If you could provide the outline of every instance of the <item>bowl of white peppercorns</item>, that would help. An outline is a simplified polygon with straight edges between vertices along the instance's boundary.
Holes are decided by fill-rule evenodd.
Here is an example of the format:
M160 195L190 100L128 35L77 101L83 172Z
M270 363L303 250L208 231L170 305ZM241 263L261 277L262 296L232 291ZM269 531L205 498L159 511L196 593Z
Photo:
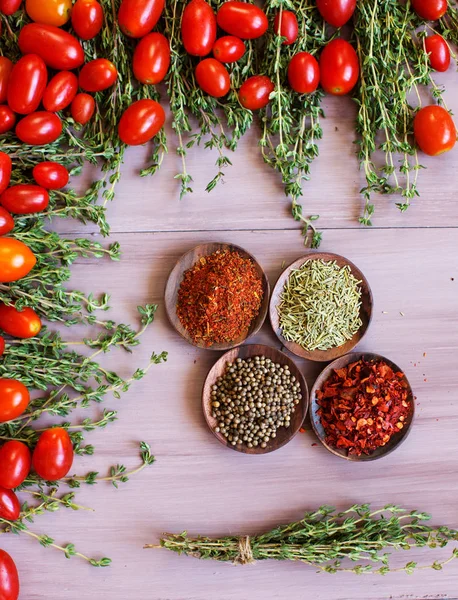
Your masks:
M307 413L309 400L306 381L294 361L281 351L268 346L252 344L239 347L227 352L217 361L208 374L204 384L202 400L205 419L210 429L218 440L227 447L246 454L264 454L279 449L290 441L299 432Z

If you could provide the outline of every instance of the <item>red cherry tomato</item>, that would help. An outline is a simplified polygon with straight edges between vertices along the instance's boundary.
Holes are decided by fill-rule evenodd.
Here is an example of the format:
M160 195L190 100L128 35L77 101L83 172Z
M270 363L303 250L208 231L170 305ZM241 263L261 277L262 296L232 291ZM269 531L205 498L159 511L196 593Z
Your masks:
M0 449L0 486L7 489L13 489L21 485L29 473L31 468L31 454L29 448L23 443L17 440L12 440L5 443Z
M9 306L4 304L0 304L0 329L7 334L11 336L23 339L26 339L34 337L38 335L42 326L41 319L33 309L29 307L19 310L13 306Z
M414 121L414 134L417 144L424 153L431 156L436 156L449 151L453 148L456 142L457 134L456 127L450 113L441 106L431 105L423 108L417 112Z
M4 283L18 280L27 275L36 264L36 258L29 248L23 243L16 239L5 237L0 237L0 282Z
M274 21L274 31L282 37L287 38L281 43L284 45L290 45L294 43L297 39L298 35L298 24L297 19L295 13L291 11L287 11L283 10L283 11L276 14Z
M0 0L0 13L6 16L9 16L15 13L20 7L22 3L22 0Z
M35 111L41 102L48 78L46 65L40 56L33 54L28 54L20 59L14 66L10 75L7 94L8 104L13 111L20 114L29 114Z
M194 56L205 56L210 53L216 38L217 29L216 18L212 8L205 0L192 0L186 6L183 12L181 24L181 34L184 47L187 53Z
M223 63L234 63L241 59L244 54L246 49L245 44L242 40L234 36L223 36L216 41L212 50L214 57L219 61Z
M439 72L444 72L448 70L451 60L451 55L449 47L447 43L441 35L437 34L425 38L425 47L426 51L429 55L429 60L431 68Z
M118 75L115 65L107 59L100 58L91 61L83 66L79 75L79 84L82 89L89 92L98 92L106 89L114 84Z
M28 115L19 122L16 127L16 136L23 142L32 145L43 145L52 143L62 134L62 123L59 117L54 113L44 111L40 111Z
M334 95L344 95L350 92L357 83L359 75L359 63L357 55L354 49L349 43L342 39L335 39L326 45L321 54L320 59L321 84L325 92Z
M167 73L170 65L170 48L168 40L164 35L155 32L147 35L140 40L134 52L133 59L133 71L136 79L145 84L156 84L162 81Z
M122 142L128 145L140 145L146 143L157 134L164 124L165 120L165 113L161 105L156 101L149 99L143 99L135 102L128 107L124 112L120 120L118 127L118 133Z
M318 10L325 21L334 27L339 28L348 22L355 12L356 6L356 0L317 0L316 3Z
M32 184L18 184L10 187L1 194L0 199L0 204L11 213L16 214L29 214L41 212L46 209L49 203L49 195L46 189Z
M48 481L56 481L66 476L72 466L73 460L73 446L68 432L62 428L53 428L47 430L40 435L32 457L32 465L39 477Z
M46 87L43 97L43 105L46 110L52 112L56 112L64 109L73 101L78 89L78 79L75 74L69 71L61 71L54 76Z
M10 555L4 550L0 549L0 596L1 600L18 600L20 587L18 574L16 566Z
M422 18L426 20L434 21L440 19L447 11L447 0L411 0L412 6L418 15Z
M30 400L30 395L28 389L19 381L12 379L0 378L0 423L7 422L15 419L21 415L26 409Z
M18 42L20 50L24 54L32 53L39 55L43 59L47 66L57 70L71 70L80 67L84 61L84 51L79 41L72 35L56 26L35 23L31 23L24 26L19 33Z
M1 335L0 337L0 356L3 356L5 349L5 340ZM1 216L0 217L0 223L1 221ZM0 215L1 215L1 211L0 210ZM1 468L1 464L0 466Z
M66 186L69 180L69 174L66 168L62 165L58 163L49 161L36 164L32 173L35 180L38 185L46 189L53 190L57 190Z
M217 13L217 23L225 32L243 39L254 39L263 35L266 31L268 27L268 21L264 12L258 7L254 5L236 0L230 0L223 3Z
M21 509L19 501L15 493L11 490L0 487L0 519L5 519L9 521L15 521L19 518Z
M26 11L31 20L39 23L52 25L60 27L65 24L69 20L72 7L72 0L26 0Z
M13 68L13 64L11 60L4 56L0 56L0 104L6 103L7 99L7 92L10 75Z
M75 97L71 105L71 114L76 123L84 125L91 119L95 110L95 101L93 97L88 94L84 93L78 93Z
M200 62L195 69L195 75L198 84L203 91L209 95L218 98L224 96L230 91L230 78L227 69L217 60L213 58L207 58Z
M6 133L6 132L11 130L14 126L16 122L16 116L9 106L5 105L0 105L0 134Z
M14 226L14 220L10 213L7 210L0 206L0 236L6 235L8 233L13 230Z
M290 85L293 90L301 94L314 92L318 87L320 79L320 68L318 62L313 56L306 52L300 52L292 57L288 67L288 80Z
M71 18L72 26L78 37L84 40L88 40L93 38L98 35L103 25L103 20L104 16L102 7L97 0L77 0L72 9Z
M239 91L239 101L243 107L252 110L257 110L266 106L269 101L269 95L274 91L275 87L271 80L266 76L259 75L248 78L242 85Z
M122 0L118 15L118 21L120 29L129 37L140 38L151 32L157 23L162 13L165 4L165 0Z
M4 153L5 152L0 152L0 195L6 190L10 183L12 167L12 163L11 159L8 154Z

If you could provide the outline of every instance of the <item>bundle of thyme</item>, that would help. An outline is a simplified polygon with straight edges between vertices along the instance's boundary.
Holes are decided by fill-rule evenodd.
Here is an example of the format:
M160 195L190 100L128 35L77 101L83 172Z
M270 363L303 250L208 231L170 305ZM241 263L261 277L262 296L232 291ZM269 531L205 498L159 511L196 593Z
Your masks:
M321 572L332 573L346 571L358 574L372 573L382 575L395 571L404 571L411 574L419 569L432 568L439 571L447 564L458 557L458 548L454 548L450 557L442 561L434 561L431 565L421 566L412 561L400 568L390 568L390 550L407 550L424 547L441 548L458 539L458 532L447 527L435 527L425 524L432 518L428 514L414 510L408 511L395 505L388 505L379 510L372 511L369 504L351 506L348 510L338 513L334 507L323 506L314 512L308 512L300 521L277 527L269 532L251 537L245 536L231 536L215 539L204 537L190 538L186 533L165 535L160 542L160 546L146 545L145 549L162 547L174 552L199 558L243 564L247 564L262 560L288 560L304 562ZM351 562L358 563L351 567Z

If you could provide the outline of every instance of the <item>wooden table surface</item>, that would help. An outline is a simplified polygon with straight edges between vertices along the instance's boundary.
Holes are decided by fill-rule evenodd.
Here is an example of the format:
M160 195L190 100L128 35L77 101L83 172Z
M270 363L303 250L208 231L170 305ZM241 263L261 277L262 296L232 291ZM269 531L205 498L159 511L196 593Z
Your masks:
M253 253L265 268L273 284L283 265L302 255L304 247L276 174L263 164L253 131L244 139L223 184L208 196L203 187L214 175L212 152L196 148L189 157L189 169L194 178L194 194L179 202L174 177L180 166L172 148L159 175L143 180L136 175L145 160L146 148L130 149L110 215L112 239L120 241L123 253L121 263L81 261L74 267L71 285L78 289L110 292L113 318L133 322L137 304L158 302L158 318L132 356L118 351L106 357L106 364L125 375L148 360L151 351L169 351L169 362L154 368L120 400L109 398L104 406L118 410L120 419L105 430L88 434L87 439L97 447L95 456L76 459L75 471L105 470L115 462L137 465L137 441L148 440L158 461L117 490L104 484L78 490L78 501L95 509L94 513L62 511L38 517L33 530L53 536L60 543L74 542L81 552L113 558L112 568L95 569L75 559L70 560L24 536L5 536L2 545L13 554L21 572L23 599L92 600L99 598L115 600L372 600L458 597L458 560L440 572L425 570L410 576L403 573L386 576L320 575L302 564L268 562L244 568L183 557L161 550L142 550L143 543L156 543L162 531L218 534L252 534L299 517L303 512L325 503L344 508L354 503L371 502L378 507L391 502L431 512L436 523L458 526L458 420L456 392L458 385L458 150L438 159L423 159L429 169L420 173L420 196L405 215L399 212L392 197L378 197L373 229L361 228L356 221L363 205L357 191L364 185L352 145L354 109L350 99L326 100L325 136L304 193L305 213L320 213L320 227L325 230L321 249L346 255L361 268L370 281L375 299L374 320L359 349L385 354L405 369L418 399L418 415L409 439L393 454L372 464L356 464L337 459L319 445L310 429L270 456L247 456L225 449L207 430L201 411L200 392L206 374L218 355L189 346L172 330L165 317L162 295L168 273L181 253L203 241L219 240L233 242ZM413 559L425 565L444 553L433 551L402 552L402 564ZM58 230L80 235L96 229L61 221ZM253 341L280 346L267 324ZM321 366L298 361L311 385ZM458 86L451 86L447 97L452 108L458 109ZM67 332L69 337L85 333L76 329Z

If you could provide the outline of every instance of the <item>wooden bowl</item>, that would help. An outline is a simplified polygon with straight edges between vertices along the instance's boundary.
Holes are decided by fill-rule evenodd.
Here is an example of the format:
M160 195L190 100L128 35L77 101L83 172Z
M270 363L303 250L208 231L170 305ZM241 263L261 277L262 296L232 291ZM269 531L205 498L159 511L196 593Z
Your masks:
M327 366L321 373L317 379L311 391L310 398L310 418L313 429L320 441L330 452L339 457L351 461L357 462L372 461L383 457L394 451L407 437L409 433L414 419L415 407L413 392L407 377L405 379L407 386L411 409L410 413L404 424L404 428L399 432L393 435L387 444L378 448L369 455L363 454L359 456L352 455L348 455L347 450L334 447L329 445L325 440L326 436L319 416L317 413L319 407L317 402L316 393L330 376L333 370L345 367L349 364L363 358L368 361L371 360L382 360L396 372L402 372L402 369L388 359L380 355L371 353L350 353L336 360Z
M272 452L287 444L299 432L307 413L309 401L307 384L301 372L293 360L282 352L272 347L256 344L252 344L233 349L226 353L219 359L208 373L203 387L202 400L203 411L208 426L219 442L231 449L247 454L264 454ZM300 384L301 388L302 400L297 406L288 428L282 427L277 430L276 438L270 440L265 448L257 447L249 448L244 444L233 446L219 433L214 430L217 425L217 419L212 417L211 396L211 388L219 377L224 373L227 363L233 362L238 358L245 359L257 356L264 356L281 365L287 365Z
M312 361L323 362L331 361L350 352L362 339L367 331L372 318L373 298L369 283L363 274L351 261L337 254L318 252L310 252L297 260L284 270L278 279L272 293L270 304L270 319L273 330L282 343L289 351L298 356ZM320 350L308 351L298 344L285 339L282 334L277 307L280 303L280 297L291 272L301 267L306 261L311 259L316 260L335 261L339 267L349 266L353 275L361 282L361 302L360 317L362 321L362 325L352 338L343 345L327 350Z
M268 280L263 269L253 256L242 248L232 244L211 242L199 245L185 253L176 263L167 280L165 291L165 306L168 319L179 334L189 343L198 347L216 351L223 351L234 348L240 345L249 337L255 334L261 329L267 314L269 302L270 288ZM248 330L235 340L229 343L219 343L207 346L200 342L195 343L187 331L182 325L177 315L176 310L179 289L185 272L193 266L201 257L210 255L218 250L237 251L242 257L251 259L256 269L257 273L261 276L263 289L263 297L259 313L253 320Z

